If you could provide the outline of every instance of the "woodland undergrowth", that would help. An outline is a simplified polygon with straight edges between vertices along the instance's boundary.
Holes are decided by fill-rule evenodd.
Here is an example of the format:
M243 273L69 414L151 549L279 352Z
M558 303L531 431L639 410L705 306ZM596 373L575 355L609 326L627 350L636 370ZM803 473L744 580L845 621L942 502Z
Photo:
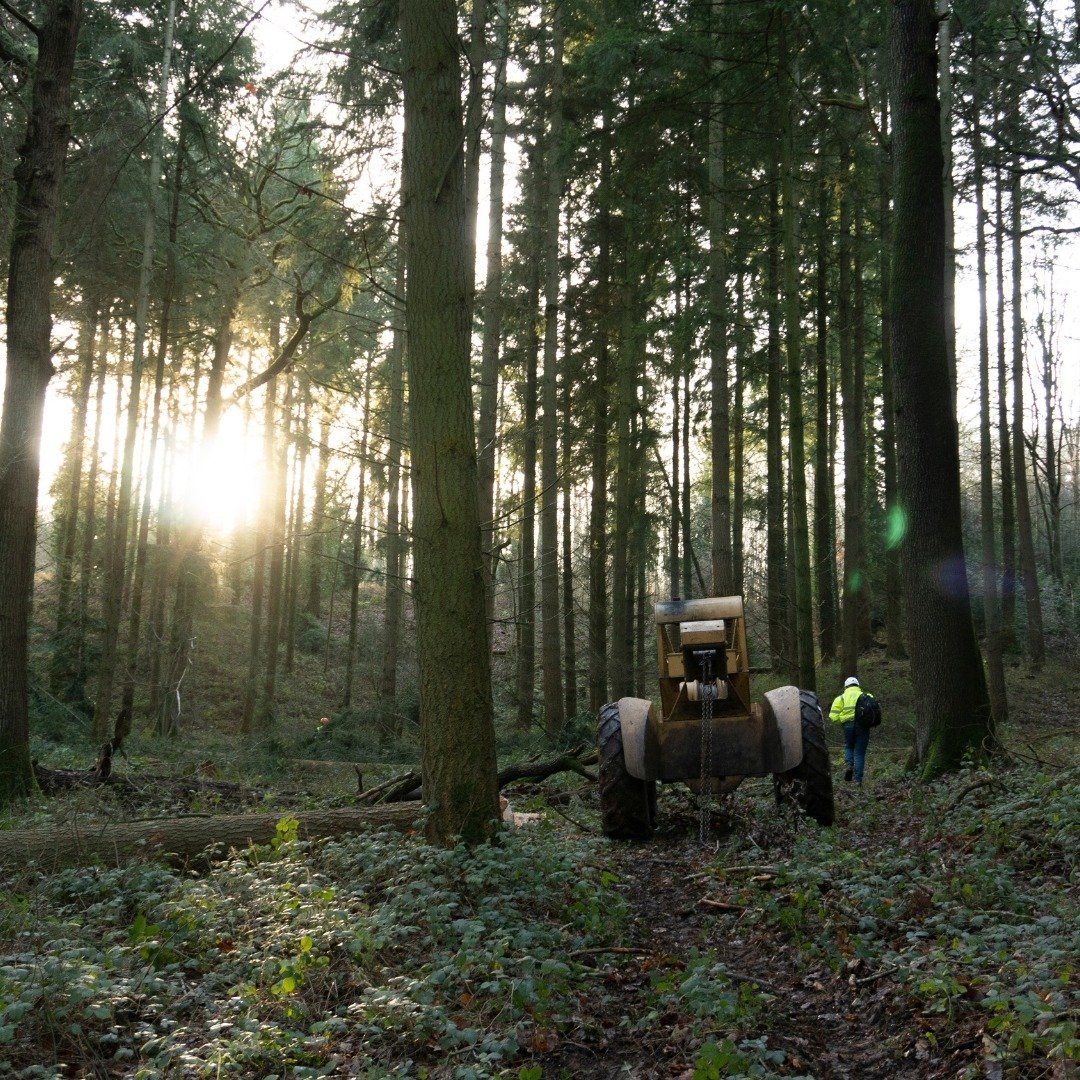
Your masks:
M619 1046L629 1067L659 1026L680 1032L682 1060L672 1061L672 1074L698 1077L815 1075L806 1062L784 1049L780 985L741 980L707 948L652 960L642 989L628 994L618 974L643 950L627 947L635 883L613 865L611 844L598 838L591 790L582 783L561 810L476 850L432 850L416 836L375 833L327 843L301 843L286 816L272 845L244 851L200 874L147 863L116 869L88 867L41 877L28 871L8 883L0 905L0 1075L21 1076L499 1076L529 1078L578 1074L557 1053L567 1046ZM1080 1059L1080 882L1080 769L1045 770L1027 764L991 774L972 770L930 787L885 778L871 795L845 801L845 823L833 829L780 821L768 800L745 793L731 807L737 827L712 855L698 851L694 868L724 905L713 923L717 937L772 935L807 973L826 971L848 977L854 1000L885 992L902 997L926 1055L958 1031L977 1033L979 1069L990 1059L1008 1076L1038 1076L1035 1066Z
M539 819L475 850L431 850L418 835L376 832L331 842L301 842L291 815L299 809L351 803L357 777L348 761L312 774L306 793L289 761L338 755L355 741L345 717L299 720L264 746L202 733L169 747L140 738L117 768L135 783L36 799L0 825L91 828L97 822L259 807L279 820L276 841L195 870L146 862L120 869L91 866L49 874L26 869L0 880L0 1077L363 1076L556 1078L600 1076L598 1062L637 1077L873 1077L883 1066L851 1064L841 1073L814 1032L850 1026L851 1051L877 1043L904 1077L1028 1080L1074 1076L1080 1056L1080 769L1075 726L1080 686L1064 663L1038 681L1015 669L1007 756L931 784L914 783L904 770L914 719L902 666L878 659L864 676L888 705L886 723L872 741L865 791L837 780L838 824L829 830L777 810L768 783L744 784L719 809L709 847L699 845L692 797L678 785L660 789L660 833L649 843L619 846L601 838L594 785L567 775L507 791L515 810L536 812ZM362 768L368 786L415 764L405 743ZM169 768L178 776L240 781L236 794L161 782ZM54 748L49 764L87 762L87 747ZM511 742L501 759L552 752Z

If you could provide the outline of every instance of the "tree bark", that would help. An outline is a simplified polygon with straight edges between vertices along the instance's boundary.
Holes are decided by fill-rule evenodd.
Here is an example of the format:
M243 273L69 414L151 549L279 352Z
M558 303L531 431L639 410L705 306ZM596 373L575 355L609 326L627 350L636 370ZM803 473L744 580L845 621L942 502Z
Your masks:
M743 528L745 508L744 473L745 465L744 426L745 383L747 371L748 336L745 317L746 284L744 271L740 269L737 277L736 298L736 319L737 333L734 376L735 392L731 429L733 448L733 494L732 531L733 589L735 595L743 595L745 573ZM689 423L689 374L685 377L684 416L684 515L686 542L684 553L684 579L689 580L689 564L694 558L690 538Z
M540 285L540 240L537 226L542 205L541 146L533 148L526 182L532 186L528 196L532 211L527 229L530 257L526 286L524 348L525 371L523 413L523 478L520 544L519 605L517 629L517 668L516 673L517 727L527 730L534 722L535 702L536 635L536 585L535 562L536 540L536 509L538 358L539 343L535 313L539 307Z
M402 0L400 9L404 84L403 225L407 272L406 313L411 455L414 487L414 564L424 797L430 808L424 828L429 841L449 845L458 837L473 843L492 836L499 818L490 665L490 634L487 620L479 518L476 451L470 383L470 316L460 80L457 51L457 16L455 0Z
M883 417L882 440L886 531L885 544L885 588L886 656L890 659L905 659L899 536L902 511L898 498L897 481L894 377L891 348L891 267L892 225L891 198L891 152L883 147L879 179L881 348L882 352L882 407ZM887 106L883 105L880 126L883 135L887 133L889 120Z
M675 284L674 301L675 305L672 350L671 398L672 410L671 442L672 446L670 498L668 521L668 588L670 598L681 597L681 572L680 549L681 525L681 388L682 374L685 363L682 344L684 340L682 298L684 283L680 278Z
M980 101L976 93L973 103L972 147L976 211L976 250L979 305L980 503L981 562L988 686L994 729L998 731L1007 720L1008 710L1003 664L997 566L991 423L989 336L985 191Z
M79 366L74 398L74 411L72 436L66 453L68 478L67 492L58 528L59 543L57 575L58 583L53 659L50 670L50 685L52 693L64 700L70 700L71 691L77 686L78 658L82 651L79 621L72 619L72 596L75 580L75 561L85 453L84 447L91 389L93 385L99 310L99 302L88 293L84 299L79 335ZM77 697L81 699L82 691L80 687Z
M256 730L270 731L276 717L277 679L280 656L281 629L285 595L284 575L287 535L288 445L293 392L291 377L286 374L284 399L270 467L271 510L268 537L270 549L267 576L267 615L263 636L263 680L255 718Z
M379 691L379 712L380 740L387 744L396 732L398 655L406 584L403 569L403 541L401 515L402 464L404 432L404 356L405 341L403 305L393 308L393 323L390 355L388 359L389 411L388 417L386 551L383 654ZM398 240L395 296L403 303L405 293L405 255L403 243Z
M634 662L633 615L634 569L631 551L634 546L635 504L634 429L633 418L637 400L639 372L636 336L642 332L638 322L641 292L640 255L633 236L624 236L627 245L622 286L622 331L617 359L615 435L617 450L615 485L615 530L611 576L612 628L609 674L612 696L617 699L634 692Z
M854 435L856 448L853 481L857 486L858 503L853 540L856 551L854 563L859 573L859 585L855 590L858 650L863 653L872 643L870 616L872 604L872 581L867 539L871 493L875 491L873 433L874 408L872 399L868 400L867 389L866 310L864 206L857 181L853 186L855 195L853 205L854 231L852 277L853 299L852 322L852 397L856 417ZM849 412L845 401L845 418Z
M254 563L248 649L248 671L241 720L241 732L248 735L254 731L258 696L259 675L261 670L261 653L262 625L267 569L267 550L272 526L271 522L273 499L271 476L264 473L262 488L256 511ZM273 460L277 381L273 380L266 385L263 433L263 461L269 463Z
M828 330L829 220L830 208L828 176L822 176L819 191L817 249L816 262L816 364L815 411L816 433L814 519L815 556L820 654L823 663L833 662L836 655L836 541L834 525L835 496L831 486L829 423L830 415L831 376L828 353Z
M845 144L840 154L839 273L838 325L844 457L844 521L840 667L843 676L857 676L859 653L859 592L862 585L863 569L860 560L862 473L858 462L859 434L862 422L862 402L855 393L854 322L852 307L852 251L851 228L852 206L852 171L850 157Z
M951 55L953 10L950 0L937 0L939 23L937 47L938 84L940 96L939 123L942 164L941 182L943 190L944 210L945 275L944 288L946 346L954 418L956 414L957 375L956 366L955 304L956 254L954 231L954 194L952 130L953 84Z
M1045 647L1041 605L1028 490L1028 475L1024 436L1024 332L1022 314L1022 166L1017 160L1013 168L1011 203L1013 420L1012 445L1017 531L1027 624L1026 635L1028 663L1032 673L1041 671L1045 661Z
M316 619L322 619L322 599L326 557L326 537L329 527L326 515L326 485L330 454L330 440L333 418L331 410L324 404L320 410L320 428L316 472L314 482L311 531L308 547L308 579L304 611Z
M780 29L781 74L780 125L782 164L784 334L787 360L788 442L789 463L792 572L796 620L793 627L796 641L797 686L814 693L817 689L814 638L809 529L806 483L806 460L804 426L799 291L799 208L795 185L795 137L794 94L798 79L795 62L788 48L787 18L783 16Z
M707 174L707 212L709 243L708 262L708 341L712 390L710 416L711 452L711 475L712 589L714 595L727 596L734 591L731 547L730 400L728 358L727 230L725 176L725 113L721 87L725 66L722 58L726 8L722 0L715 9L711 40L712 55L710 61L711 92L709 106Z
M4 569L0 584L0 806L28 795L34 788L29 749L28 646L36 547L36 519L42 422L47 386L54 371L50 353L52 264L52 247L69 133L69 113L74 57L82 13L81 0L47 0L37 38L38 54L32 85L27 130L15 170L15 203L9 260L6 315L7 343L6 381L0 431L0 564Z
M306 511L307 465L310 449L310 431L311 409L310 387L305 375L300 373L302 406L292 440L293 452L292 491L290 501L290 512L285 579L286 585L285 600L281 634L285 650L284 665L286 673L291 673L295 667L296 621L298 602L301 556L303 549L304 520ZM364 452L362 460L367 459Z
M544 308L544 361L542 383L541 534L542 684L545 731L550 735L558 734L565 725L565 702L563 690L559 584L558 475L558 393L557 389L560 303L559 240L561 216L562 172L562 137L563 25L558 4L553 4L547 13L552 27L552 52L548 85L550 116L545 157L546 180L543 265L545 270Z
M571 407L571 388L574 381L570 378L572 347L569 315L564 318L563 359L562 363L563 377L560 398L562 411L561 424L562 496L563 500L562 521L562 608L565 680L565 718L572 718L578 715L578 688L575 592L573 499L573 470L570 466L574 449ZM569 296L570 285L569 278L566 283L566 295Z
M998 423L998 439L1001 503L1002 566L1001 579L1002 650L1012 651L1016 645L1016 596L1017 568L1015 502L1011 440L1008 416L1009 402L1006 325L1005 256L1004 178L1000 162L995 169L995 248L997 302L996 306Z
M489 621L493 619L495 611L495 503L496 449L501 332L503 308L502 289L502 247L507 124L506 68L508 55L509 17L507 0L500 0L496 33L496 67L492 107L488 231L486 255L486 275L482 307L483 325L478 413L478 461L482 536L485 559L484 565L488 594L487 607Z
M364 376L363 407L364 427L360 446L358 487L352 533L352 545L349 577L350 591L349 625L343 705L347 710L353 703L353 688L358 636L359 592L366 495L366 472L370 427L371 381L373 362L373 356L369 353Z
M790 671L792 657L788 654L786 628L788 624L786 590L787 578L782 430L783 365L780 346L780 258L779 243L780 229L778 164L775 160L771 164L769 182L769 228L767 279L768 314L767 435L767 490L766 494L767 540L767 604L771 668L775 671Z
M261 813L257 814L187 817L119 823L91 829L23 829L0 832L0 865L8 867L34 867L45 872L95 862L113 866L154 857L183 860L208 859L215 853L223 858L230 850L268 844L277 837L280 815ZM333 838L387 826L405 831L416 829L422 808L415 802L350 809L302 811L285 815L298 821L297 836L302 839Z
M604 111L600 133L600 177L597 192L598 204L597 291L595 329L596 374L592 410L591 463L591 489L589 527L589 701L591 711L595 713L606 703L608 694L608 599L607 595L608 539L608 431L610 400L611 242L612 226L609 202L611 175L612 143L610 118Z
M893 353L896 387L899 492L908 517L902 550L903 570L912 641L911 672L915 692L917 724L916 759L925 777L958 767L968 753L982 758L993 746L994 731L982 662L974 632L965 569L960 508L959 452L951 392L947 338L945 210L941 184L942 162L934 44L937 25L932 0L895 0L892 25L896 174L893 297Z

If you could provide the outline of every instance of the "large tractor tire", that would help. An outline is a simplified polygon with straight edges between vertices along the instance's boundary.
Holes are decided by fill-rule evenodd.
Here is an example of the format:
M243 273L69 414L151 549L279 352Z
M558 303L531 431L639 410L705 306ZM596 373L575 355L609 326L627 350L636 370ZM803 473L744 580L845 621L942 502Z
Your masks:
M601 708L598 720L599 794L603 834L614 839L644 839L651 836L654 828L656 808L656 781L644 781L631 776L626 767L618 703L608 703Z
M824 721L816 694L804 690L799 692L803 752L801 762L791 770L774 775L776 795L778 804L794 803L807 815L823 826L833 825L835 812L830 758L826 742Z

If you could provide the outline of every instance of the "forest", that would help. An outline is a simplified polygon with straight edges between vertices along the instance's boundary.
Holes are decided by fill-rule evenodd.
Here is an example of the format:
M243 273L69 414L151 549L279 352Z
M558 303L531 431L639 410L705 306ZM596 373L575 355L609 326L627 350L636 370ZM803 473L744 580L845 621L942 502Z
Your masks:
M0 377L0 1077L750 1077L1068 1080L1080 1061L1080 317L1080 6L1060 0L820 0L468 0L0 0L0 270L6 283ZM630 700L674 718L666 679L694 702L693 768L677 774L631 746ZM853 780L848 727L829 718L852 677L879 700L883 715ZM681 641L719 632L728 681L657 635L662 612L710 611L678 626ZM743 704L752 730L772 732L739 771L713 742ZM631 799L635 828L613 827L612 797ZM795 751L780 704L794 696Z

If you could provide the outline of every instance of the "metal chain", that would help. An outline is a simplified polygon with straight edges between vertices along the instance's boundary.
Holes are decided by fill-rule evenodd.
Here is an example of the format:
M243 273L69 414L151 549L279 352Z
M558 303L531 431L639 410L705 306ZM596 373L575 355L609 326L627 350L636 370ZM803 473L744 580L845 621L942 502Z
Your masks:
M712 681L712 665L713 657L711 653L702 653L701 658L701 678L700 682L702 710L701 741L701 772L699 796L699 837L702 844L708 843L710 831L710 817L713 800L712 796L713 780L711 773L711 765L713 741L712 721L715 688Z

